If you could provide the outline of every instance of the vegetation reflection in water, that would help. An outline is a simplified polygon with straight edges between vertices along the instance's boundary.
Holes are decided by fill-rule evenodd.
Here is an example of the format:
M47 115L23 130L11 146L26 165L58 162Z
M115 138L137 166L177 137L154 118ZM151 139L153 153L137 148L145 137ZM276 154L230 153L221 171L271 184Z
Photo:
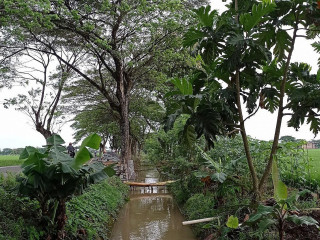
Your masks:
M130 200L121 211L118 219L114 226L111 238L113 240L139 240L143 239L150 240L173 240L171 239L180 240L194 240L195 238L189 226L182 226L183 217L179 211L178 207L174 203L171 195L167 193L166 189L163 187L154 187L152 193L150 189L138 188L131 193ZM157 172L152 170L140 172L140 179L144 179L144 181L149 183L158 181Z

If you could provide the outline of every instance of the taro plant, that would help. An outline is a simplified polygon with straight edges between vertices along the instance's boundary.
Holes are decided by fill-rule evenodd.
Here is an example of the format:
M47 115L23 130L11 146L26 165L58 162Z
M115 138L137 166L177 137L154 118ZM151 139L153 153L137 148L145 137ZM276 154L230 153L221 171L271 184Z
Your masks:
M66 213L66 202L74 195L81 194L88 184L97 182L114 174L113 166L105 167L100 163L96 163L86 164L93 157L87 147L95 149L99 148L101 138L96 134L92 134L83 141L78 152L74 159L68 155L64 146L61 145L66 142L58 135L54 135L47 139L47 145L45 151L40 151L33 147L25 147L19 158L25 160L22 166L24 175L17 180L20 181L19 192L24 195L28 196L39 201L42 212L43 223L47 226L48 239L62 239L64 236L64 228L67 220Z
M305 190L294 194L288 197L288 193L286 185L280 180L279 173L276 161L274 159L272 167L272 177L274 188L274 196L275 200L272 206L259 205L256 212L250 216L251 217L242 224L239 224L238 217L230 216L226 224L228 228L223 230L225 235L232 230L240 228L244 229L247 226L258 227L257 235L260 236L268 229L272 227L276 227L278 231L280 240L284 239L285 228L285 224L290 221L298 225L313 225L319 228L319 224L316 220L311 217L307 216L298 216L298 210L295 205L295 203L299 197L304 195L309 192L309 190Z

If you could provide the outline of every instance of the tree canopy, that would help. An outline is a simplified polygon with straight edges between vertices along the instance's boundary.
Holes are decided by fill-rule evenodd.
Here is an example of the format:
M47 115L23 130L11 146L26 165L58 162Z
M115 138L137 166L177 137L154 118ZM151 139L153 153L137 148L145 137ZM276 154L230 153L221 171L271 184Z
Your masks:
M239 131L242 137L249 167L252 176L253 188L257 195L270 175L272 163L277 151L283 115L291 115L288 125L297 129L305 122L310 123L310 128L316 135L319 130L319 115L320 105L314 96L319 95L319 75L310 73L311 67L304 63L295 63L291 61L296 39L302 37L312 39L319 33L316 21L319 16L316 3L308 1L298 1L264 1L258 3L254 1L234 1L228 5L228 10L219 15L216 11L211 11L210 7L203 7L195 11L199 23L196 28L192 27L185 35L184 45L194 50L196 63L194 74L184 79L171 81L179 91L169 93L167 126L171 127L175 119L182 113L191 115L186 124L185 136L192 140L191 136L197 134L198 137L204 135L211 146L218 135L232 135ZM268 163L262 176L257 176L253 162L246 132L245 121L253 116L261 108L277 114L277 122L271 151ZM244 118L243 102L249 116ZM317 42L312 45L317 49ZM301 32L306 31L306 36ZM307 11L311 15L305 15Z

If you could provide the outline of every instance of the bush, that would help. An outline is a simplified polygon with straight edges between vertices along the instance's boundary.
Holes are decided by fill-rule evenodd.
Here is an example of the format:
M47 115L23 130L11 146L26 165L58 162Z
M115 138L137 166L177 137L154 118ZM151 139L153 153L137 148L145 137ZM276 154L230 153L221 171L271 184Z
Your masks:
M202 194L196 194L192 196L192 197L188 199L184 206L184 212L188 220L193 220L210 217L213 217L214 215L215 200L213 195L209 193L205 195L201 193ZM203 230L203 226L207 223L200 223L193 225L193 229L197 237L202 237L207 234L204 228Z
M209 194L209 193L205 195L201 193L202 194L196 194L187 200L184 207L186 216L191 220L203 218L212 217L214 214L214 208L216 203L215 202L213 194Z
M86 239L96 239L100 237L102 239L107 239L107 235L110 233L109 224L116 216L118 209L124 204L128 194L129 188L122 183L120 179L116 177L112 177L98 184L95 184L91 186L85 191L83 195L75 197L67 203L67 212L68 220L66 228L68 239L80 239L84 237Z
M124 204L128 194L129 188L122 183L120 179L116 177L112 177L100 183L92 185L85 191L83 195L74 197L67 203L67 210L68 222L66 228L66 239L95 239L99 236L103 239L105 239L110 230L107 225L116 215L119 208ZM41 212L39 204L36 200L31 200L27 197L20 197L15 190L18 184L15 175L10 174L6 177L0 174L0 240L36 240L45 238L45 230L41 224Z
M193 175L191 175L182 180L179 180L169 185L169 190L173 196L175 201L180 205L184 204L193 194L202 192L203 190L204 184L200 181L201 180Z
M8 174L7 178L2 175L0 177L0 240L15 239L23 240L26 239L39 239L43 233L38 227L40 219L40 214L39 205L37 201L33 201L26 197L22 197L18 196L15 190L17 183L13 174Z

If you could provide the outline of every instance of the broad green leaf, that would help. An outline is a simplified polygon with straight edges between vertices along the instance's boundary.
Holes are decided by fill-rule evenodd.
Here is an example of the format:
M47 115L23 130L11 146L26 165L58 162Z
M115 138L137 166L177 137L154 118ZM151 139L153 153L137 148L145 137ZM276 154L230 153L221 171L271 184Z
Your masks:
M189 147L193 147L196 140L196 136L195 129L193 125L185 125L183 132L183 143L187 145Z
M91 159L91 155L89 151L86 147L81 147L83 148L80 148L75 157L73 160L72 167L76 169L80 169L82 165L86 163Z
M171 92L167 92L164 96L164 98L169 98L167 97L175 96L180 94L180 91L169 91Z
M73 170L71 166L68 164L64 163L60 163L61 165L61 171L64 173L71 173L76 171L74 170Z
M207 35L202 31L194 29L191 29L187 31L187 32L184 36L183 42L183 46L186 47L192 46L198 42L199 41Z
M205 7L203 6L198 9L194 10L193 10L196 14L200 22L203 27L212 27L214 22L214 20L218 13L216 10L214 10L210 12L211 8L211 6L209 5Z
M92 134L85 138L82 143L80 148L84 147L87 146L85 147L90 147L90 148L98 150L100 146L101 138L100 136L95 133L93 134Z
M288 32L284 30L281 29L277 31L276 36L276 44L273 51L279 60L282 60L285 56L285 52L288 52L290 49L291 41L292 39Z
M20 160L25 159L27 159L30 155L31 154L39 151L35 148L30 146L27 146L27 148L26 146L20 155L19 158Z
M70 157L70 155L65 153L61 151L60 151L59 147L58 149L55 148L50 151L49 156L52 160L53 163L56 164L60 162L65 162L69 161L72 162L73 158ZM63 151L65 150L63 147Z
M177 111L167 116L164 122L164 128L165 132L166 132L173 128L174 124L176 120L182 113L182 109L178 109Z
M288 198L287 188L285 184L280 180L279 173L277 165L277 163L274 158L273 160L272 169L272 177L274 188L274 196L277 202L278 201L284 200Z
M223 183L226 179L227 175L225 173L221 172L216 172L218 173L214 173L211 177L213 179L215 179L221 183Z
M306 224L307 225L314 225L318 226L319 223L313 218L309 216L303 216L291 215L287 217L287 220L292 222L298 225Z
M109 166L105 168L104 167L104 172L110 177L114 176L116 173L117 172L113 169L113 165L111 165Z
M250 218L245 222L249 224L254 223L258 221L263 217L272 213L274 209L274 208L269 206L259 205L256 213L250 216Z
M45 166L45 162L43 159L43 157L46 155L37 152L33 152L32 154L31 152L28 158L22 165L22 166L24 169L24 173L25 173L31 170L31 169L37 172L42 173L43 173ZM31 167L29 168L25 168L29 166Z
M55 146L64 144L66 142L58 135L55 134L53 135L47 139L47 145L53 145Z
M95 168L95 172L92 174L90 174L90 178L91 182L96 183L100 181L109 177L110 177L114 176L116 172L113 168L114 165L111 165L107 167L105 167L102 165L98 171L99 166L96 165L94 168Z
M198 178L203 178L208 177L208 173L203 171L198 170L200 171L196 171L194 172L194 176L196 176Z
M258 223L259 231L263 232L271 226L275 225L276 223L277 225L277 221L275 219L267 218L262 220Z
M201 227L204 229L208 229L213 227L212 224L213 223L208 223L203 226Z
M320 69L318 69L316 77L317 81L320 82Z
M204 152L202 148L198 145L196 145L200 153L203 158L203 159L207 161L208 164L209 162L209 167L213 167L216 171L220 171L220 167L218 163L213 160L209 155Z
M281 180L279 180L278 185L275 192L275 198L278 202L279 201L287 199L288 196L287 187Z
M227 226L227 227L235 229L238 228L239 224L238 218L233 216L232 214L228 219L226 224Z
M193 93L192 85L187 79L183 78L179 79L181 78L176 78L172 80L171 79L171 83L173 83L175 87L179 89L181 94L184 95L192 95Z
M241 25L243 25L244 30L248 32L252 30L252 28L253 28L263 21L264 21L264 16L271 12L275 9L276 6L275 3L271 2L263 2L257 5L255 3L252 7L252 9L251 13L247 13L241 14L239 20Z

